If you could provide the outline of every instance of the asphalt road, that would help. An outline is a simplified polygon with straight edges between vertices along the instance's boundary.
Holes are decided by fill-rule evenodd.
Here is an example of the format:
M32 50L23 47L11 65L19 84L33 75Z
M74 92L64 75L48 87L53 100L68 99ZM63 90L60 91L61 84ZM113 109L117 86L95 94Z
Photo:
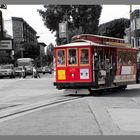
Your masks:
M5 119L0 119L0 135L139 135L140 133L140 85L130 85L125 92L120 91L113 93L108 93L104 95L95 97L89 96L85 96L82 98L68 102L61 103L54 106L48 106L34 110L11 116ZM33 79L29 77L26 79L0 79L0 114L3 114L4 109L8 111L11 109L3 108L9 105L17 105L20 109L20 105L25 106L37 103L53 101L59 99L65 98L69 98L71 96L66 96L63 91L55 89L53 86L53 75L45 74L47 75L41 75L41 79Z

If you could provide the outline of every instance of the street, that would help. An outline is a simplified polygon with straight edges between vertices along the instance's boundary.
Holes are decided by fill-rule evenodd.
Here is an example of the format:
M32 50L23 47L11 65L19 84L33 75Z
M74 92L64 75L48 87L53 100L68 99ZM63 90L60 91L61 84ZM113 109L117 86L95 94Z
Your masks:
M132 85L127 87L126 91L119 91L112 93L108 93L104 95L98 96L77 96L69 96L64 94L64 90L57 90L53 85L53 74L48 74L42 75L40 79L34 79L29 76L25 79L0 79L0 135L139 135L140 133L140 85Z

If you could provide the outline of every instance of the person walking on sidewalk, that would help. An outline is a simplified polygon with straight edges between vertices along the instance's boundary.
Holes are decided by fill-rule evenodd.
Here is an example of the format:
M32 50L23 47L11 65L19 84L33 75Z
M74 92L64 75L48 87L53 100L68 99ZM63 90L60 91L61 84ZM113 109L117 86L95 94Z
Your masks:
M35 66L33 66L33 71L32 78L38 78L39 77L40 79L40 75L39 75L37 70Z

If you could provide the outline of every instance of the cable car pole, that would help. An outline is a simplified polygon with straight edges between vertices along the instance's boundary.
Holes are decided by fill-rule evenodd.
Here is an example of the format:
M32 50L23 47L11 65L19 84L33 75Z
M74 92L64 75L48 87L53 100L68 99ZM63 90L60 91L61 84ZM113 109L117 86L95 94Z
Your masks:
M131 42L132 44L131 39L131 30L132 32L131 27L131 17L132 9L132 5L131 0L130 1L130 42L131 46L132 46Z

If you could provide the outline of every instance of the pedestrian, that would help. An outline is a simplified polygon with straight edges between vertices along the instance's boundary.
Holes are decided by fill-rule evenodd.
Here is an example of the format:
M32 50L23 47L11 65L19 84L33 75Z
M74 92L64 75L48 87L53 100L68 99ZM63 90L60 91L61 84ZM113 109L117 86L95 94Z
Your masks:
M37 70L35 66L33 66L33 72L32 77L34 78L38 78L39 77L40 79L40 75L39 75Z
M22 67L21 76L22 78L26 78L25 70L24 66Z
M36 69L36 73L38 78L40 78L40 76L37 70L37 67Z
M32 74L32 78L36 78L36 69L34 65L33 67Z
M23 67L24 71L24 75L25 79L27 74L26 73L26 69L25 65Z

